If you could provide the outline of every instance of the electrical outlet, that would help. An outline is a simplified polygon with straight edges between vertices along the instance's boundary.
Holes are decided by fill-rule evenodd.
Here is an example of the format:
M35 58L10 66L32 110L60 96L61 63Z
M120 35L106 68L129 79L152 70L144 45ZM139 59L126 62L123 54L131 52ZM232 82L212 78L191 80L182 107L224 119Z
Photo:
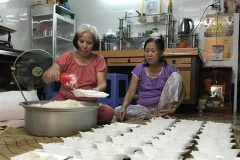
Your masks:
M219 10L221 6L220 1L221 0L212 0L212 4L214 4L214 6L212 6L212 10Z

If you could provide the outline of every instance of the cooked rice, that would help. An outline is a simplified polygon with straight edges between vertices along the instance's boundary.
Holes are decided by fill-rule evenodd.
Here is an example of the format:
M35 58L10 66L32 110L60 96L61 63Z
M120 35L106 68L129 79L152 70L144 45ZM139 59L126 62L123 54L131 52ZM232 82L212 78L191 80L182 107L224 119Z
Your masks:
M38 103L36 104L31 104L31 106L39 106L43 107L56 108L63 108L78 107L87 107L85 106L79 102L74 100L69 100L71 99L64 101L53 101L43 104Z
M19 160L57 160L57 158L56 158L51 155L43 156L45 155L41 156L37 154L32 151L27 153Z

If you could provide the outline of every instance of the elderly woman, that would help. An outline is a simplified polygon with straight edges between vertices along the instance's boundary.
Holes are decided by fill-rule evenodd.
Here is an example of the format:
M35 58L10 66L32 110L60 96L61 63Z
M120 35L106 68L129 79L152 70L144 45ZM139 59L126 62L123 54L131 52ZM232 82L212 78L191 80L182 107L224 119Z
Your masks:
M82 24L77 30L74 37L73 44L78 51L71 51L64 53L60 56L56 58L52 66L44 73L42 78L45 83L49 84L55 81L59 81L60 75L63 71L71 74L75 74L78 78L76 88L87 89L91 89L99 91L104 91L107 85L106 78L107 68L106 63L103 56L93 53L93 50L97 50L99 46L99 38L97 29L95 27L88 24ZM72 88L66 85L61 85L59 92L54 96L52 100L65 100L70 99L79 101L94 102L98 102L97 98L79 97L75 97L73 93L71 92ZM98 109L98 124L106 124L110 123L114 115L113 109L109 106L105 104L101 104L103 105Z
M139 120L150 119L154 117L164 116L170 117L169 115L174 113L179 106L182 102L185 96L185 89L183 85L181 76L178 72L178 70L173 64L168 64L163 55L164 49L164 44L163 40L159 38L155 39L150 37L146 42L144 46L145 61L139 64L134 68L132 72L132 76L129 88L125 96L122 106L115 108L115 113L119 120L122 121L125 119L134 120ZM137 105L131 105L130 103L137 89L138 87L138 98Z

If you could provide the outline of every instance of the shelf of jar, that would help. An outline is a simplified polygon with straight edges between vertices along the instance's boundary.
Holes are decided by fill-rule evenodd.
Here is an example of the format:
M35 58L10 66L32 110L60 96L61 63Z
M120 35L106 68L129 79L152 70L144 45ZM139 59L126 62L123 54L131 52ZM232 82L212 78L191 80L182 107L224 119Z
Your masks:
M43 37L33 38L33 41L39 41L41 43L45 43L49 44L52 43L52 36L45 36ZM72 40L70 39L58 36L57 37L57 44L59 44L72 43Z
M65 23L69 23L74 26L75 25L75 21L69 18L70 17L65 17L58 14L56 14L57 19L59 20L58 23L61 24Z
M148 15L142 16L138 16L128 17L124 20L127 22L131 24L135 24L150 23L160 23L164 25L167 23L165 22L167 19L167 15L166 13L162 13L160 14Z
M151 37L149 36L144 36L142 37L134 37L126 38L122 38L123 41L142 41L140 42L145 41ZM114 42L112 43L116 42L119 42L120 39L118 38L105 38L107 39L102 39L102 41L109 42ZM164 34L163 37L166 37Z

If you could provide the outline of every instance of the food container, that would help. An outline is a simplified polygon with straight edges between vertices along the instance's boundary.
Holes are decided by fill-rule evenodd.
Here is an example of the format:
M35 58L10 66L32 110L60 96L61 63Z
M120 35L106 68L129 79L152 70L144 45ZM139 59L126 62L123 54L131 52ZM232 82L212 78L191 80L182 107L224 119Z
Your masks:
M70 107L66 108L56 107L52 108L40 106L30 106L33 104L45 104L51 101L29 101L28 105L24 102L18 103L25 108L25 128L27 133L37 136L56 137L64 137L71 136L78 133L78 131L86 131L97 126L97 112L99 107L99 103L82 102L78 102L87 107Z

